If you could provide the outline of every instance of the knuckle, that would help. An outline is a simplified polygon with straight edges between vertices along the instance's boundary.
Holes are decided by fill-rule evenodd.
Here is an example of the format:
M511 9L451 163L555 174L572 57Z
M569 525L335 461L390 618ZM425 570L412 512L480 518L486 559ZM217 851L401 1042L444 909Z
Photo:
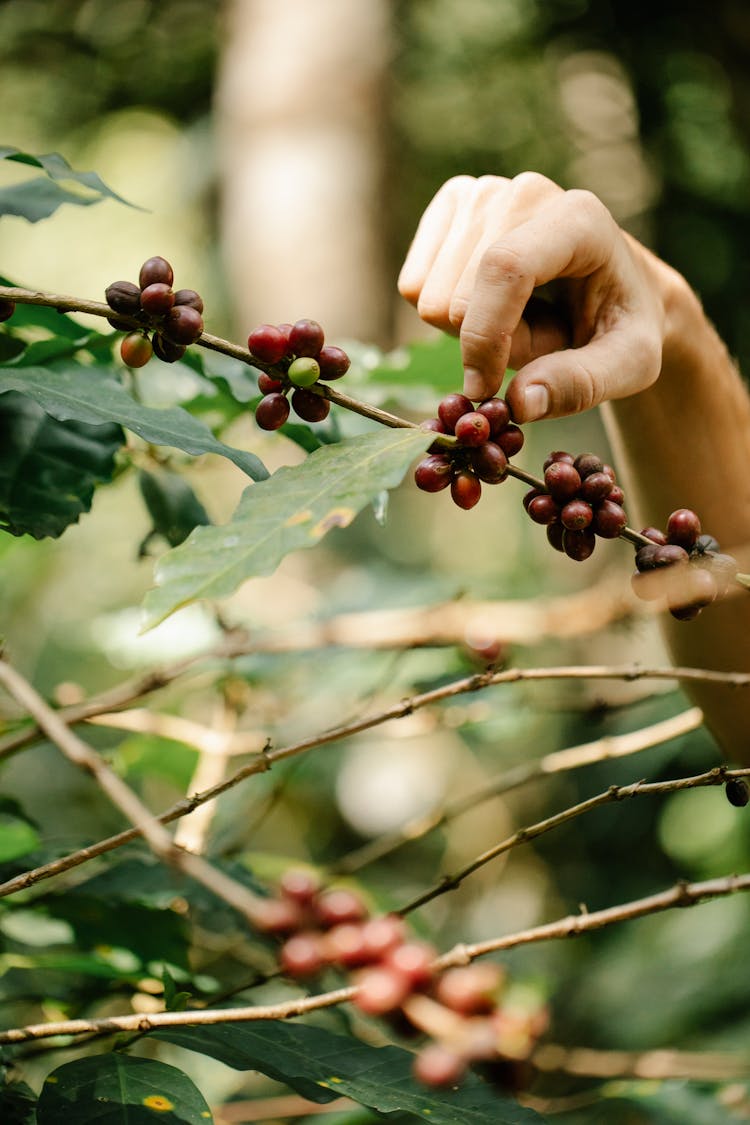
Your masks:
M504 242L496 242L487 248L482 256L479 267L479 273L482 279L494 284L502 284L513 283L522 284L528 281L529 277L520 253L513 247Z
M629 342L629 351L634 367L641 375L644 386L650 386L657 378L661 369L662 357L662 349L660 340L657 332L644 328L633 334Z
M449 322L446 306L443 302L436 300L429 295L422 294L417 301L417 311L420 318L427 323L440 328Z
M452 195L461 194L465 191L474 187L477 182L476 177L466 174L458 174L448 179L439 190L438 194L448 194Z
M512 178L512 186L517 193L536 197L562 190L551 180L542 174L534 171L525 171Z
M566 203L573 214L586 225L593 224L611 223L613 221L609 212L605 205L594 192L587 189L576 188L567 190L565 194Z
M597 382L591 370L582 362L577 362L571 371L572 376L565 390L563 403L561 403L565 413L578 413L586 411L599 403L600 397L597 393Z
M456 296L451 300L448 311L448 318L449 322L454 329L460 329L465 317L468 305L466 298L460 296Z

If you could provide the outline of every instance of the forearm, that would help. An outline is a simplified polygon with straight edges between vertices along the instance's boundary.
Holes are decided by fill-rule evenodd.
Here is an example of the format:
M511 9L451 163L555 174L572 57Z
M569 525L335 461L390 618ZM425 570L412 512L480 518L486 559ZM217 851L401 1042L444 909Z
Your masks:
M628 485L630 523L637 527L652 525L664 528L669 513L678 507L690 507L699 514L705 531L715 536L724 550L735 555L744 571L750 568L750 395L717 333L704 316L698 299L676 273L651 258L648 267L656 270L666 310L663 368L655 384L638 394L608 403L605 411L616 455ZM750 671L750 594L741 591L708 608L692 623L677 622L665 614L664 627L675 663L731 671ZM707 723L730 758L750 762L750 701L744 691L699 687L690 692L704 710Z

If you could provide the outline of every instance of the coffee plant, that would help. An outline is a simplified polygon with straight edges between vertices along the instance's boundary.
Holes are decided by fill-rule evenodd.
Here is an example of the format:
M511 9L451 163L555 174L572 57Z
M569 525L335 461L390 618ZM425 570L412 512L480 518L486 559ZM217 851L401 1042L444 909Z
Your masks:
M729 806L748 805L747 770L706 763L689 775L618 781L515 829L501 828L492 846L441 875L433 836L438 828L519 786L661 745L701 725L694 708L614 739L551 751L535 762L507 764L480 788L320 862L252 853L252 838L275 799L266 777L327 747L423 713L439 728L462 697L491 699L504 686L556 679L693 680L712 674L693 668L511 666L503 627L469 627L470 608L458 602L454 623L437 629L346 641L345 619L321 624L320 643L354 647L413 651L431 643L454 646L465 665L397 680L400 696L375 709L346 693L325 691L323 661L316 686L328 711L298 709L295 726L258 701L277 681L274 651L217 605L249 580L271 574L286 556L347 527L369 506L384 518L384 497L410 474L424 493L447 491L467 520L484 518L494 486L523 483L518 499L558 553L585 563L601 538L635 555L629 616L665 609L686 624L747 580L688 508L665 514L663 528L632 529L616 472L595 453L554 450L535 475L514 462L526 439L502 396L476 404L452 388L461 378L454 359L425 380L434 390L433 418L388 410L397 382L406 394L441 352L415 347L407 367L383 359L369 379L358 348L350 355L311 318L250 328L246 346L210 335L211 310L158 253L107 286L103 301L41 292L4 281L0 288L0 520L8 535L55 540L90 510L96 491L131 473L136 478L152 527L137 549L146 566L153 547L160 551L142 613L149 630L191 603L207 603L216 639L197 651L100 690L37 690L4 649L0 662L5 711L0 757L4 763L49 744L92 783L98 806L115 809L119 830L92 834L81 824L65 846L17 800L0 796L0 991L5 1009L0 1034L0 1120L22 1124L239 1120L213 1111L186 1068L165 1061L162 1052L176 1046L281 1083L297 1098L288 1119L329 1103L348 1121L514 1124L566 1117L567 1096L624 1098L635 1115L641 1093L625 1081L645 1072L662 1083L650 1092L656 1111L676 1078L695 1077L708 1085L715 1107L724 1081L747 1077L746 1060L694 1054L691 1069L680 1054L579 1051L558 1041L553 981L542 987L511 952L750 889L750 873L683 879L601 908L576 903L559 919L469 942L454 934L445 949L426 904L453 894L495 859L615 802L723 786ZM5 189L0 210L38 221L75 197L61 185L74 180L88 203L114 194L94 173L77 173L58 155L35 156L3 147L0 157L41 170L44 193ZM175 765L185 795L157 809L126 748L100 737L98 722L130 733L144 755L176 745L200 762L191 777ZM247 484L231 519L217 526L189 483L189 462L210 453L228 461ZM163 709L154 696L175 686L188 693L196 672L221 715L214 729ZM278 439L297 446L296 463L269 472L259 453L226 442L228 424L254 413L259 452ZM245 799L254 785L261 795L256 813L233 811L243 823L242 846L210 831L218 800ZM394 892L376 874L400 849L421 840L431 845ZM145 388L160 364L179 372L171 404L149 405ZM312 816L333 821L334 809L309 792ZM738 689L750 687L750 674L725 674ZM280 652L306 648L300 637L281 644ZM339 389L348 374L360 398ZM363 626L388 628L375 612Z

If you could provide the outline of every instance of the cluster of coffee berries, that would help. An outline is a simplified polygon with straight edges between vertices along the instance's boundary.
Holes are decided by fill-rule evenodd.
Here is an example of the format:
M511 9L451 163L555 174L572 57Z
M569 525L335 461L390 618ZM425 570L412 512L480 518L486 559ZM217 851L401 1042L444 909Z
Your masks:
M15 302L11 299L5 298L0 298L0 323L8 320L14 314L16 306Z
M350 367L350 359L342 348L325 344L324 331L318 322L310 319L301 319L292 324L271 325L265 324L255 329L248 337L248 347L255 362L275 368L273 372L262 371L258 378L258 385L263 397L256 409L256 421L260 428L270 431L278 429L287 421L291 409L306 422L320 422L327 418L331 402L311 389L319 380L331 381L341 378ZM291 402L287 397L291 391Z
M694 511L682 507L669 516L665 532L649 526L640 533L651 542L638 548L635 556L636 570L632 579L634 592L646 601L665 597L671 615L680 620L692 620L707 606L726 593L737 572L738 567L734 558L721 552L718 542L710 535L702 534L700 520Z
M511 412L505 400L497 397L482 402L476 408L464 394L452 393L442 399L438 407L438 417L422 422L422 427L440 434L453 435L457 441L449 448L442 448L438 442L419 463L415 471L415 482L422 491L437 492L449 487L454 504L465 510L473 508L479 501L483 483L499 484L507 478L509 458L519 452L524 442L523 432L511 421Z
M116 313L137 320L142 326L139 330L128 333L121 342L121 357L128 367L143 367L153 355L166 362L176 362L185 354L186 348L200 337L203 331L203 301L198 293L190 289L173 290L174 273L171 265L163 257L155 256L145 261L140 268L138 285L128 281L117 281L108 286L105 292L107 304ZM109 322L118 328L123 327L122 322L112 317Z
M577 561L584 561L593 553L597 536L607 539L617 538L627 524L627 516L623 508L624 494L617 482L614 470L593 453L584 453L576 456L564 451L553 451L544 462L544 490L534 487L524 497L524 506L531 520L547 527L547 537L552 546Z
M426 1034L430 1040L415 1057L414 1074L424 1083L437 1086L455 1084L472 1061L527 1058L545 1026L546 1012L539 1008L529 1011L498 1002L505 983L503 970L496 964L483 963L435 971L437 951L431 944L409 936L404 920L396 915L371 916L363 899L349 888L321 887L314 873L301 869L288 869L281 878L277 895L264 900L264 912L258 927L264 932L281 936L280 962L283 971L296 979L312 978L329 966L350 973L357 990L353 1002L364 1014L391 1019L402 1030Z

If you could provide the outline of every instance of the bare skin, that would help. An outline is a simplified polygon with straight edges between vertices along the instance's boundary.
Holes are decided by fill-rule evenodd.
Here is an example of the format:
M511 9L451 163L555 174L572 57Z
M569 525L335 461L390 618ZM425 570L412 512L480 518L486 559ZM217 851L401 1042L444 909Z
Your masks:
M427 207L401 271L398 289L428 323L460 336L466 395L478 401L498 391L508 366L516 371L505 392L517 422L559 417L603 405L620 472L627 482L631 524L665 526L668 514L678 507L692 507L725 550L736 554L744 571L750 568L750 396L726 350L685 279L619 228L603 204L588 191L567 191L534 172L513 178L461 176L447 182ZM664 627L675 663L731 671L750 671L750 596L741 591L708 608L696 621L683 624L665 614ZM750 763L750 700L742 690L698 687L691 692L725 753L732 760ZM553 283L555 304L538 300L534 291Z

